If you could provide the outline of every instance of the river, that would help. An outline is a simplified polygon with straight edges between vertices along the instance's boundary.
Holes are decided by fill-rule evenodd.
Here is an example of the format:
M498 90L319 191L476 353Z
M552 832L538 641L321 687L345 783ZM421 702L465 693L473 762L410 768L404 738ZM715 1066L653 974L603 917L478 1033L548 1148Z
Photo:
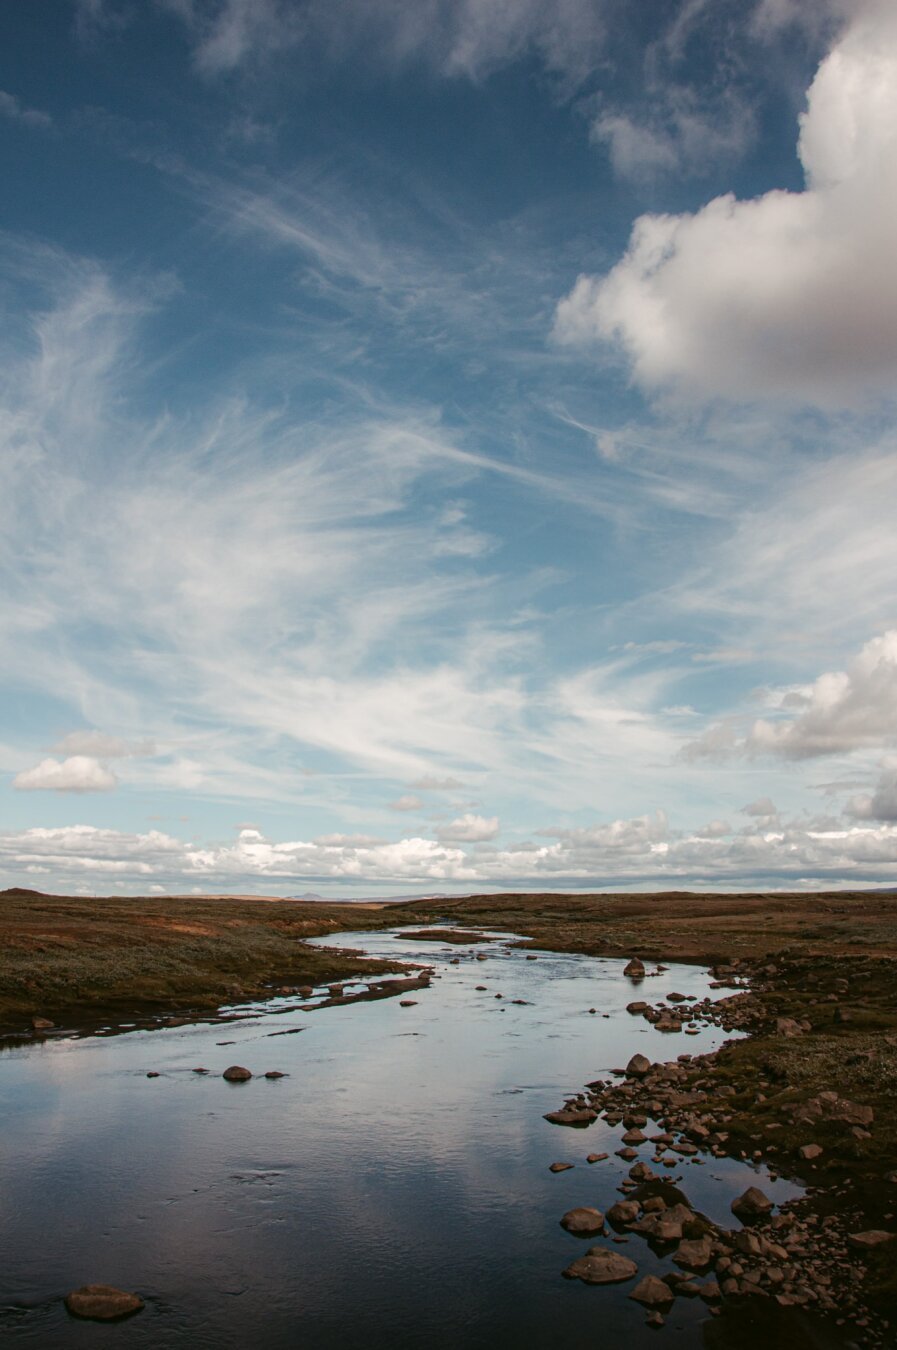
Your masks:
M724 1034L712 1026L693 1037L663 1035L624 1008L635 996L656 1000L672 990L705 997L711 977L698 967L674 966L635 989L620 961L542 952L534 962L504 940L467 948L387 932L341 934L327 942L433 966L435 978L406 1008L395 998L299 1012L290 997L232 1009L240 1020L86 1036L66 1033L5 1050L0 1060L0 1333L11 1346L171 1350L328 1350L358 1341L367 1349L532 1346L554 1343L656 1345L625 1285L597 1288L561 1279L561 1270L590 1245L562 1230L558 1220L573 1206L610 1207L627 1166L615 1156L621 1133L599 1121L584 1130L555 1127L542 1118L572 1092L640 1052L655 1060L714 1049ZM752 1183L780 1202L797 1190L750 1165L711 1158L704 1167L683 1160L681 1184L696 1208L731 1226L730 1201ZM61 1302L67 1291L93 1281L137 1291L147 1307L128 1321L105 1326L73 1320ZM677 1299L662 1335L667 1345L700 1347L708 1309L699 1299ZM639 1262L639 1275L672 1269L635 1236L619 1250ZM219 1075L231 1063L253 1070L251 1082L230 1085ZM549 1173L555 1160L574 1162L572 1171ZM609 1160L588 1166L585 1154L604 1151Z

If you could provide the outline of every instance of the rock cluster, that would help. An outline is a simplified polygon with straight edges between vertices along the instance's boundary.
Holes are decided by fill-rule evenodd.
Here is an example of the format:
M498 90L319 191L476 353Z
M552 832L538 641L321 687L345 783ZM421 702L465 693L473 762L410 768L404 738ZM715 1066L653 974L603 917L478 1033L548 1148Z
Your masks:
M639 1054L615 1078L594 1081L548 1118L564 1123L601 1117L630 1143L617 1156L637 1159L639 1148L652 1145L651 1163L636 1160L620 1188L626 1197L607 1208L603 1228L573 1229L570 1216L588 1213L596 1225L601 1211L571 1210L561 1222L572 1231L631 1234L642 1238L681 1269L660 1278L644 1276L631 1296L651 1311L651 1325L662 1325L663 1315L678 1295L701 1295L712 1307L720 1300L761 1297L774 1299L782 1308L801 1307L857 1320L870 1344L881 1343L861 1294L862 1257L897 1238L897 1234L878 1229L850 1232L851 1214L820 1218L799 1200L778 1210L759 1186L749 1186L730 1206L743 1227L727 1229L694 1212L682 1190L652 1169L681 1167L683 1161L700 1162L703 1155L725 1157L733 1151L727 1126L736 1089L715 1077L719 1052L703 1056L680 1055L677 1060L653 1063ZM872 1108L847 1101L831 1090L807 1101L794 1115L807 1121L836 1120L849 1128L852 1122L872 1123ZM609 1283L606 1249L594 1248L562 1273L591 1283ZM810 1142L799 1151L804 1161L813 1162L824 1150ZM745 1007L741 994L736 1008Z

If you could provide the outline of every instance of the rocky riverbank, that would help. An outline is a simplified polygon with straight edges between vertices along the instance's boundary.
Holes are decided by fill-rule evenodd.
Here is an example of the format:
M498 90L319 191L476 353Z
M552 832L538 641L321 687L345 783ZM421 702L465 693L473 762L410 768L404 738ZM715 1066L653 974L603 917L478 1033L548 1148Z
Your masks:
M600 1117L621 1131L619 1156L633 1164L621 1189L626 1198L592 1214L595 1234L637 1236L679 1268L636 1284L631 1295L647 1307L653 1325L659 1326L677 1297L704 1297L713 1313L729 1314L729 1326L770 1323L769 1310L756 1311L767 1300L776 1313L816 1327L817 1344L883 1346L897 1342L897 1134L894 1117L893 967L867 959L796 958L785 952L770 962L737 961L714 970L717 986L749 985L718 1000L688 1000L674 993L656 1005L641 997L629 1003L629 1014L646 1018L662 1031L685 1034L706 1022L749 1033L709 1055L687 1054L653 1063L640 1054L609 1079L593 1081L546 1118L559 1125L581 1127ZM683 1187L668 1180L674 1170L728 1156L760 1164L807 1187L802 1197L778 1208L756 1187L732 1206L739 1224L723 1229L692 1210ZM564 1271L570 1277L603 1284L613 1248L598 1247ZM628 968L638 987L651 974L638 959ZM635 1279L637 1267L621 1278Z

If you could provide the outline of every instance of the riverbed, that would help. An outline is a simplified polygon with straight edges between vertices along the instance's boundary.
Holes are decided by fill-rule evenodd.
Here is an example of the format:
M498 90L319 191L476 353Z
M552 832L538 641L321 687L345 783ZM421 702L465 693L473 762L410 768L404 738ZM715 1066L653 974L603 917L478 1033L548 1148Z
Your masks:
M711 1025L695 1036L665 1035L624 1010L633 998L722 995L699 967L674 966L636 986L623 975L623 961L541 952L533 962L509 935L467 947L384 932L343 933L325 942L433 967L431 986L400 998L316 1008L285 996L232 1008L235 1020L80 1036L76 1029L6 1050L0 1058L0 1333L12 1346L124 1347L292 1350L304 1343L328 1350L359 1338L368 1347L506 1347L569 1340L643 1347L656 1342L626 1285L597 1288L562 1279L561 1271L590 1245L562 1230L558 1220L572 1206L610 1207L629 1165L616 1157L621 1131L598 1121L585 1130L555 1127L542 1118L570 1095L640 1052L655 1060L716 1049L725 1034ZM675 1174L695 1208L731 1227L730 1200L753 1183L780 1203L797 1189L746 1163L708 1158L703 1166L685 1159ZM61 1300L69 1290L95 1281L138 1292L147 1307L126 1322L101 1327L70 1318ZM698 1347L710 1312L700 1299L678 1299L661 1334L665 1344ZM672 1267L634 1236L617 1249L638 1262L640 1276ZM233 1063L252 1070L251 1082L228 1084L220 1075ZM575 1164L568 1172L548 1172L555 1160ZM587 1153L611 1155L590 1166Z

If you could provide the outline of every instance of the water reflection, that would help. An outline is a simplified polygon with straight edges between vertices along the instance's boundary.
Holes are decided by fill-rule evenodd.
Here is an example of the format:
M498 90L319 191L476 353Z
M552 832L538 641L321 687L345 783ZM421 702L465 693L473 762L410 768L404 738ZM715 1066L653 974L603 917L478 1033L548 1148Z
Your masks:
M654 1059L711 1049L723 1038L715 1027L691 1038L663 1036L624 1008L634 996L621 962L544 953L534 962L503 942L467 949L384 933L339 935L339 945L434 966L434 980L405 1009L394 999L299 1012L288 998L239 1009L241 1020L44 1043L12 1050L3 1060L0 1117L0 1242L6 1279L1 1327L12 1345L94 1347L98 1328L69 1320L59 1300L70 1289L95 1280L138 1291L148 1303L138 1318L102 1330L103 1342L118 1347L292 1348L302 1339L328 1348L362 1335L367 1346L511 1346L572 1337L619 1336L635 1347L649 1344L642 1311L626 1297L627 1288L593 1289L560 1280L560 1271L581 1248L557 1223L572 1205L610 1206L625 1167L614 1155L620 1134L599 1121L585 1131L560 1130L541 1119L569 1093L641 1051ZM758 1174L745 1165L713 1160L705 1168L682 1164L683 1185L696 1207L727 1223L730 1199ZM709 978L697 968L675 967L641 987L652 1002L673 990L704 998ZM705 1307L679 1300L663 1336L670 1344L698 1346ZM645 1274L667 1268L634 1238L625 1249ZM231 1062L247 1065L256 1076L247 1085L227 1084L218 1076ZM763 1188L780 1201L795 1192L760 1173ZM558 1158L575 1163L573 1170L552 1176L547 1166ZM607 1151L608 1161L588 1167L586 1153ZM272 1068L289 1075L274 1082L260 1076Z

